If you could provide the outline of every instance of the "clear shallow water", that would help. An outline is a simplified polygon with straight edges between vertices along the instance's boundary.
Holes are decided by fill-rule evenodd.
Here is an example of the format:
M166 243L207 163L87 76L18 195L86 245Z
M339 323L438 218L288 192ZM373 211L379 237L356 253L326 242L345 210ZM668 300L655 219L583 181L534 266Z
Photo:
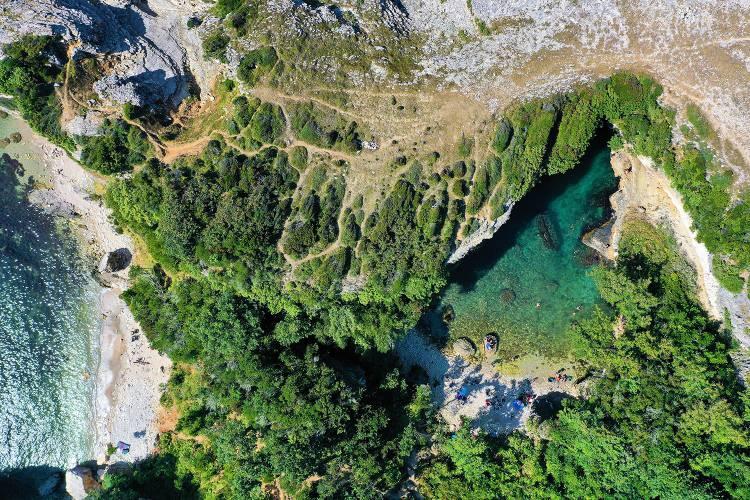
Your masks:
M548 356L563 355L568 347L567 330L574 320L585 316L601 300L592 280L587 274L595 256L591 250L581 243L581 235L609 215L608 196L616 190L617 182L610 165L610 151L602 144L597 144L576 169L563 175L546 178L514 207L510 220L494 237L466 257L452 269L450 282L431 318L430 325L434 333L445 330L439 312L449 303L455 310L455 320L448 325L451 338L466 336L477 342L487 333L494 332L500 336L499 353L507 355L544 354Z
M30 467L43 466L66 468L77 462L91 457L93 441L92 425L95 369L97 361L99 320L97 316L98 286L91 276L64 224L58 222L26 201L25 192L29 183L44 182L40 159L34 147L25 142L0 151L0 478ZM18 122L11 117L0 121L0 138L18 129Z

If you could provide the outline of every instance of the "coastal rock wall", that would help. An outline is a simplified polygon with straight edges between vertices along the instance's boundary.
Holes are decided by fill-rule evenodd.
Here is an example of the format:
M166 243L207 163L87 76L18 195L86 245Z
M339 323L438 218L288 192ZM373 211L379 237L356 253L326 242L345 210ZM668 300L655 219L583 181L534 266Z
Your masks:
M673 188L669 179L664 172L654 166L650 158L634 155L626 151L613 152L611 163L616 176L620 179L619 190L610 197L614 217L601 227L584 236L584 243L599 251L605 257L611 260L617 259L617 250L625 221L630 217L638 217L658 226L669 228L682 253L696 271L698 296L705 308L714 319L723 320L725 310L729 311L733 332L738 341L746 348L750 348L750 336L747 332L747 327L750 323L750 302L745 294L734 295L722 288L712 273L712 257L704 244L699 242L692 228L692 219L683 206L680 194Z
M474 232L462 240L447 260L447 264L453 264L461 260L484 241L492 238L495 234L510 218L513 204L510 204L505 211L499 218L490 221L485 219L481 220L479 229Z

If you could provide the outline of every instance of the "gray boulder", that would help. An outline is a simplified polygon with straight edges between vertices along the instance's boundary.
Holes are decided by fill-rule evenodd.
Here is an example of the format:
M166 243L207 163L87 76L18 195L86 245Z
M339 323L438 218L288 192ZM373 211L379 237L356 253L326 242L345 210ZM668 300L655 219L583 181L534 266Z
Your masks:
M454 354L461 357L466 358L473 356L476 352L476 348L470 340L466 338L460 338L455 341L452 347Z

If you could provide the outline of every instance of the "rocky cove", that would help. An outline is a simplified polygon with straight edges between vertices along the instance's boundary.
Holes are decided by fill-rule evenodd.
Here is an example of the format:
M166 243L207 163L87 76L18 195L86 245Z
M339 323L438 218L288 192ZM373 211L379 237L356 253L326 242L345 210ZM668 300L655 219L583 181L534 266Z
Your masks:
M616 190L616 180L609 165L609 151L602 136L593 142L590 152L574 170L562 175L546 177L510 210L480 233L484 242L476 246L480 238L471 236L465 240L474 246L463 244L458 249L466 255L451 267L451 281L442 296L430 323L439 336L468 337L478 345L485 334L496 333L500 336L499 352L510 356L545 353L549 356L563 355L567 349L566 330L573 320L586 314L599 300L593 281L588 276L588 269L597 262L597 254L581 243L581 235L610 217L608 196ZM449 304L455 312L455 318L444 332L440 311Z

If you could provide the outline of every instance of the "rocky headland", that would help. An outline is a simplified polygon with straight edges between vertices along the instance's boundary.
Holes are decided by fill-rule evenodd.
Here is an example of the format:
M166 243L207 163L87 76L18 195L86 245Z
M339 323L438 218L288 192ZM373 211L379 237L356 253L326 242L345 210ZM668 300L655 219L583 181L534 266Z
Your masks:
M715 320L723 321L727 310L734 336L744 348L750 348L750 336L747 329L750 324L750 302L746 294L734 294L722 288L712 271L712 256L704 244L699 241L693 228L692 219L685 209L680 196L664 172L655 166L650 158L635 155L625 150L612 153L611 165L619 181L619 189L610 198L613 214L613 218L584 236L583 242L598 251L608 260L615 260L624 224L631 218L640 218L658 227L664 227L670 232L685 257L695 270L698 296L706 309Z

